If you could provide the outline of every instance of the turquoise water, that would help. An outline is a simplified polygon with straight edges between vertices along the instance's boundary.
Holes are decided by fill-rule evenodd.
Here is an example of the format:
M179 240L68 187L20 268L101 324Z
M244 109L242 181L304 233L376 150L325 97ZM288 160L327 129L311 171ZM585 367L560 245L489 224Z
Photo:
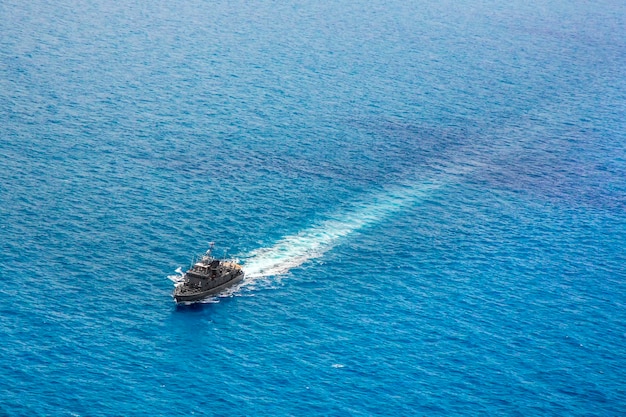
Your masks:
M258 415L622 415L626 413L626 149L626 7L620 2L410 2L211 2L7 1L0 9L0 416ZM210 243L243 263L247 276L242 286L203 303L177 307L171 297L173 279Z

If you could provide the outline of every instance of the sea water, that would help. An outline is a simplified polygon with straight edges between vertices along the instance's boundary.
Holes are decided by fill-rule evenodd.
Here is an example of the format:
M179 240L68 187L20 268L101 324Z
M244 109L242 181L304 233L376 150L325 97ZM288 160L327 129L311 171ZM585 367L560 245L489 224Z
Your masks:
M0 10L0 416L374 415L622 415L626 413L626 29L624 2L384 1L159 1L63 0L55 2L5 0ZM238 258L248 274L241 285L203 303L177 307L171 298L172 281L215 240L217 255Z

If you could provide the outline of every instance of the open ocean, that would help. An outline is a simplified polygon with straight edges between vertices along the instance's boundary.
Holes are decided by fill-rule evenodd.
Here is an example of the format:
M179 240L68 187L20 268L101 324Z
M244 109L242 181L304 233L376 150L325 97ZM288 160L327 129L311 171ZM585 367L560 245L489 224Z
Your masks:
M435 416L626 416L626 3L620 0L574 1L286 1L4 0L0 2L0 416ZM175 306L171 279L187 268L192 257L207 250L213 240L218 254L239 258L248 276L240 286L198 305Z

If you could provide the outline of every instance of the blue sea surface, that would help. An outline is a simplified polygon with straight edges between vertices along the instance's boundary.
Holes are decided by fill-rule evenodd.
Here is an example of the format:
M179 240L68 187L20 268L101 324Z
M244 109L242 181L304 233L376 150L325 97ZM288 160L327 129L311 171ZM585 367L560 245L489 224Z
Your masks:
M626 3L619 1L362 1L221 1L3 0L0 4L0 416L138 416L241 415L410 416L415 415L626 416ZM172 299L173 281L214 240L217 254L239 258L247 274L243 284L203 303L178 307Z

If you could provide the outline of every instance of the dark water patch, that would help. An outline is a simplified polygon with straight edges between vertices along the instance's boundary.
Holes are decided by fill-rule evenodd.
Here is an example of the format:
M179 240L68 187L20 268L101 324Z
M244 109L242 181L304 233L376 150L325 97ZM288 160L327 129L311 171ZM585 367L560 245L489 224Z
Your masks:
M571 207L587 207L600 210L607 210L617 213L623 211L626 206L626 172L623 166L624 155L618 138L604 136L592 131L569 131L561 131L557 137L554 132L546 136L531 138L514 152L507 153L504 157L496 157L491 165L471 175L474 179L528 195L538 197L552 203L565 204Z

